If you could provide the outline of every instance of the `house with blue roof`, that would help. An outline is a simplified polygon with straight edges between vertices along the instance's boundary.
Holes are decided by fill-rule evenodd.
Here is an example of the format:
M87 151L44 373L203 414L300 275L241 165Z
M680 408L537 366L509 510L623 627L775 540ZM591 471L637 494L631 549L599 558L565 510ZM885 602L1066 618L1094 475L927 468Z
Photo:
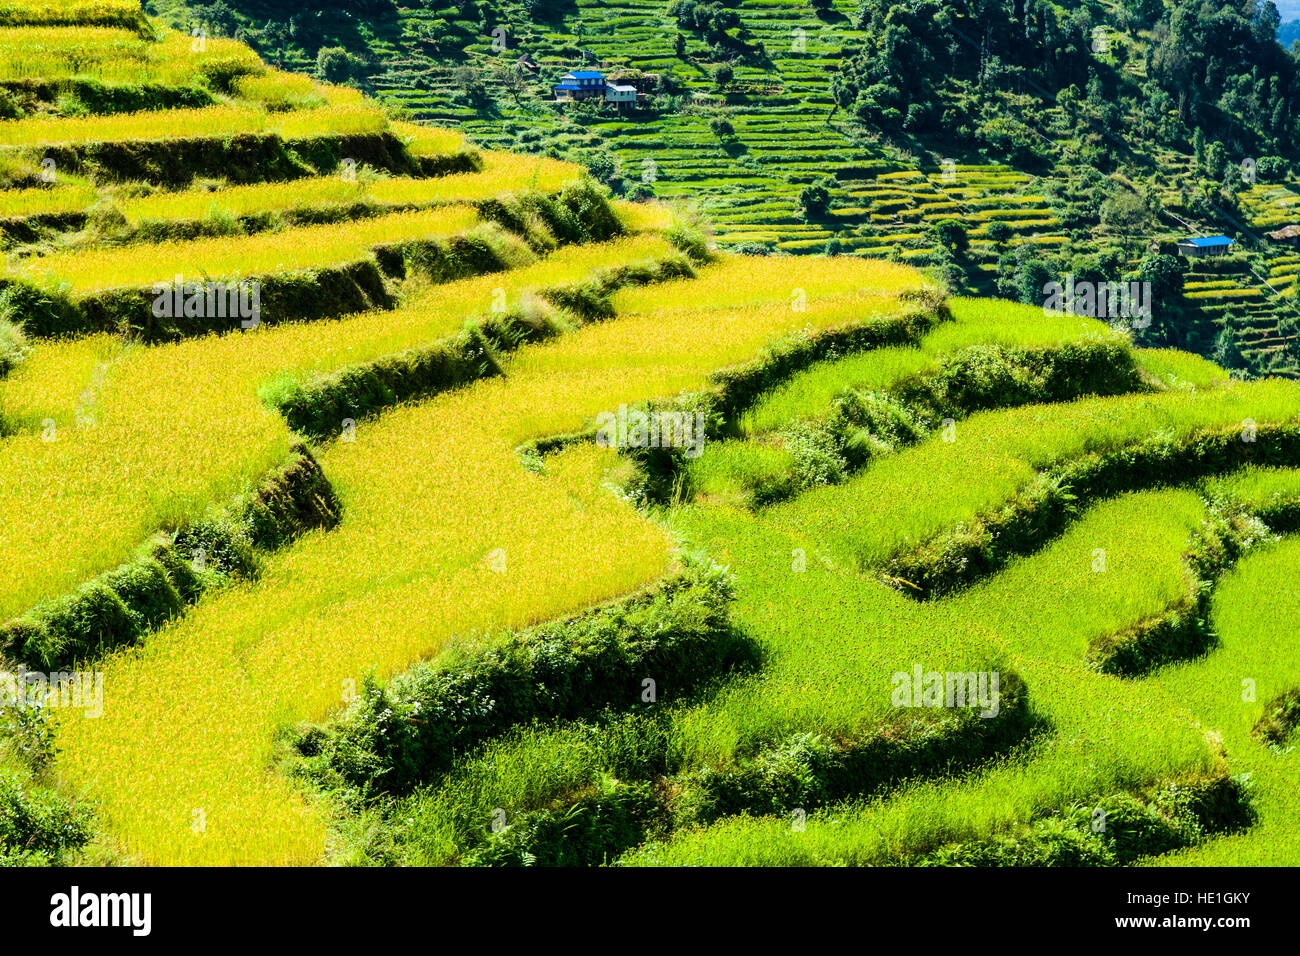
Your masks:
M1205 237L1191 238L1176 243L1179 255L1189 258L1194 258L1223 255L1230 251L1230 247L1236 245L1234 241L1223 235Z
M565 73L560 83L553 88L557 101L578 101L596 98L605 99L607 82L603 73L593 70L578 70Z

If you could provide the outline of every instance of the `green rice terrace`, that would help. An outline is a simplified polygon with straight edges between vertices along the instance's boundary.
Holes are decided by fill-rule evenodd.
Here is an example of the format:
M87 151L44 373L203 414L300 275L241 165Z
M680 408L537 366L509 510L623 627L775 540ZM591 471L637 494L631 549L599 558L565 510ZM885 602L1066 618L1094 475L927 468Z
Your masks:
M819 12L800 2L756 2L738 11L748 44L761 44L771 61L761 67L738 63L723 89L713 79L720 61L700 39L690 36L680 56L672 51L678 27L660 0L628 3L575 3L553 20L533 20L519 3L489 3L453 8L398 7L349 37L375 64L365 71L367 86L384 100L402 105L415 120L454 125L483 145L533 151L545 149L591 159L594 149L612 150L628 186L641 185L660 198L689 197L707 208L721 243L755 242L788 252L819 252L834 238L843 251L867 250L922 256L928 251L924 226L958 210L980 213L980 222L1004 219L1051 243L1055 220L1029 179L1001 165L958 166L945 176L937 154L932 164L857 135L836 118L828 80L846 45L861 41L861 34L847 27L852 6L842 2ZM585 63L584 54L606 71L675 78L681 110L565 114L550 108L550 82ZM838 205L824 221L807 221L799 214L799 192L832 172ZM262 52L287 66L307 71L316 69L316 55L290 42L278 48L262 39ZM157 5L177 23L208 22L205 13L162 2ZM274 3L241 5L249 24L277 17ZM525 54L536 67L522 84L509 79L510 69ZM505 24L505 49L494 48L494 36L479 25ZM734 131L720 136L709 125L723 117Z
M231 4L151 0L148 6L172 25L243 37L273 63L359 86L420 122L455 126L476 144L575 161L628 198L690 199L708 213L719 247L795 254L830 253L882 257L916 266L954 291L1041 304L1040 267L1053 274L1164 275L1156 256L1174 259L1176 241L1226 232L1236 238L1244 260L1209 279L1192 273L1186 294L1174 284L1160 289L1161 320L1143 337L1145 344L1178 346L1212 357L1243 375L1300 375L1300 310L1284 270L1296 240L1269 238L1279 226L1300 225L1291 128L1271 142L1213 126L1232 113L1268 114L1283 127L1295 119L1215 86L1194 94L1207 104L1200 127L1187 114L1186 80L1164 48L1215 56L1214 35L1229 36L1227 24L1186 27L1172 15L1177 5L1096 3L1054 8L1061 40L1041 53L1073 65L1036 76L1033 44L1017 42L1015 30L970 77L958 62L979 50L971 14L945 0L884 4L871 0L758 0L737 4L660 0L446 0L425 4L376 0L355 13L328 3L307 16L276 0L234 0ZM556 103L553 89L568 72L584 68L637 90L632 104ZM883 106L893 85L909 84L913 113ZM873 61L904 75L869 86ZM900 27L918 34L914 50L886 37ZM919 35L932 23L954 24L932 38ZM1276 90L1295 69L1288 66L1266 88ZM1257 55L1248 40L1240 56Z
M475 144L476 120L430 92L419 124L352 87L268 64L239 39L181 34L128 0L0 2L0 84L11 107L0 131L0 862L9 865L867 866L1250 866L1300 863L1300 383L1262 368L1247 378L1190 351L1144 344L1131 328L957 288L905 254L904 231L961 210L974 258L1010 224L1027 245L1062 239L1050 194L1008 165L897 163L880 146L844 155L841 215L896 239L799 257L725 250L716 238L766 229L759 175L725 201L692 205L693 181L663 147L666 190L633 202L564 158ZM1247 252L1198 261L1179 294L1226 306L1179 333L1237 322L1243 348L1280 349L1278 332L1216 278L1263 267ZM778 82L794 116L816 101L805 61ZM750 148L811 141L773 114ZM755 9L772 49L791 5ZM1268 272L1279 293L1289 273L1280 253ZM616 21L590 15L592 38ZM784 244L821 238L777 230Z

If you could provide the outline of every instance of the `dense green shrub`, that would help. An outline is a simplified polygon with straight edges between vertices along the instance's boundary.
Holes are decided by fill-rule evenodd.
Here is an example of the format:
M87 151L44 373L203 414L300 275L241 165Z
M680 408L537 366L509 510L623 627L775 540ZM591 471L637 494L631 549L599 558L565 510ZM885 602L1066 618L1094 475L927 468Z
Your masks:
M182 139L91 142L43 147L33 155L38 165L43 158L53 159L60 169L120 181L146 181L165 186L183 187L200 177L218 177L233 183L266 182L334 172L344 157L398 175L439 175L480 170L482 157L473 151L414 158L399 137L388 131L344 135L328 134L287 141L275 133L243 133L223 138L198 135Z
M84 331L84 320L70 300L56 292L42 290L25 282L13 280L0 280L0 318L10 325L19 327L23 334L35 337L54 337L78 331Z
M486 234L453 237L443 240L418 240L402 244L401 251L404 261L404 274L418 274L434 282L449 282L456 279L502 271L509 265L497 244Z
M1241 782L1224 774L1183 783L1174 783L1142 795L1123 793L1109 795L1091 804L1077 804L1064 811L990 839L950 844L926 853L909 862L921 866L1071 866L1108 867L1132 864L1141 859L1192 845L1208 834L1231 832L1249 824L1254 815Z
M1252 733L1267 743L1276 746L1282 746L1300 724L1300 689L1292 689L1276 697L1265 705L1265 712L1252 729Z
M462 866L592 866L605 864L625 850L643 841L661 809L651 785L643 784L610 784L601 790L583 795L562 807L524 812L494 832L461 859Z
M319 78L331 83L343 83L359 74L364 66L363 61L342 47L321 47L318 51L316 73Z
M153 83L129 84L113 84L86 78L72 78L35 91L37 98L56 103L58 112L65 115L92 114L111 114L151 110L199 108L215 104L216 100L208 90L197 86L171 86Z
M799 193L798 202L799 212L805 219L817 219L823 217L829 212L831 204L831 195L826 185L819 183L805 185Z
M444 665L418 664L383 687L371 680L345 714L327 726L307 728L295 742L307 775L338 782L372 795L405 792L448 768L454 756L477 742L533 720L591 717L609 708L626 709L646 706L646 679L654 681L655 699L681 700L700 684L753 661L753 648L729 626L727 609L732 598L731 579L724 569L692 561L684 571L649 592L564 622L545 625L511 636L490 649Z
M1104 844L1080 827L1059 818L1052 818L1039 823L1031 833L999 837L987 841L946 845L916 860L914 865L926 867L1022 867L1081 866L1102 867L1112 866L1116 863Z
M494 197L478 202L477 207L482 218L497 224L523 237L538 251L548 251L561 244L605 241L624 232L622 225L610 204L606 192L589 179L583 179L570 184L555 197L534 190L521 195Z
M928 433L929 426L918 411L890 395L876 392L865 393L854 389L846 389L833 402L827 427L837 440L846 463L853 468L861 467L874 456L891 453L900 447L918 441Z
M18 771L0 770L0 866L46 866L67 864L71 856L86 846L92 835L92 812L87 805L68 803L51 790L31 784Z
M791 477L795 487L803 489L819 484L839 483L848 469L848 463L842 453L841 445L832 429L822 423L809 423L801 422L788 427L781 435L783 445L791 454L793 461Z
M4 377L20 362L27 352L27 341L21 326L8 317L4 298L9 289L0 293L0 378Z
M934 372L902 382L892 390L904 403L926 408L936 417L962 415L993 408L1013 407L1031 403L1057 402L1089 395L1119 395L1144 389L1131 349L1123 340L1072 341L1052 348L1028 349L991 345L974 345L944 359Z
M152 542L135 560L97 577L69 595L46 601L0 627L0 654L45 671L96 658L117 647L134 642L180 613L205 591L235 578L257 574L258 551L278 548L306 530L333 526L339 518L340 502L306 446L297 446L289 462L220 516L188 524L169 539Z
M1001 221L993 221L986 228L986 234L990 240L999 245L1005 244L1013 235L1013 231L1011 227L1008 223Z
M341 265L251 277L247 281L259 283L259 322L266 325L292 321L314 321L379 308L390 308L395 304L380 268L382 247L374 258L366 257ZM67 331L105 331L138 337L149 342L170 341L185 337L237 329L244 320L237 316L159 317L154 314L155 293L149 288L121 288L88 294L71 303L44 294L44 301L55 303L51 306L37 305L35 319L28 319L28 328L39 327L42 335L52 334L46 331L60 321ZM401 262L401 249L391 252Z
M689 496L683 460L701 455L705 441L721 432L723 423L715 393L705 392L685 393L666 399L640 403L629 407L629 415L635 410L648 415L672 415L683 424L683 441L658 447L627 447L619 450L636 465L633 478L625 485L624 492L638 504L675 502Z
M710 822L728 814L786 815L797 809L809 811L849 797L869 796L910 777L968 769L1010 747L1037 727L1023 680L1013 671L1002 670L999 675L998 714L984 719L976 709L960 708L905 712L860 739L835 741L813 734L800 734L731 768L703 768L679 782L675 808L678 825Z
M961 221L954 219L943 219L934 223L931 230L934 238L939 244L952 251L959 252L966 250L970 245L965 226Z
M470 326L452 338L352 366L305 386L291 379L275 379L260 390L262 401L280 412L296 432L323 440L339 436L345 420L355 421L402 401L432 395L494 373L493 348L544 339L556 333L556 328L545 315L534 310L515 310Z

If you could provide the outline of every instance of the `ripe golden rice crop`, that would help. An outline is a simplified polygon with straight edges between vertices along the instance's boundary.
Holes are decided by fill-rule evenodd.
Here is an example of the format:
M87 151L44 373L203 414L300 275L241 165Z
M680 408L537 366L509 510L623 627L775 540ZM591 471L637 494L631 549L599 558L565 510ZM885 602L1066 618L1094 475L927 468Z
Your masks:
M528 267L415 291L405 308L367 313L332 322L265 327L250 333L196 339L150 348L127 346L108 336L38 344L32 355L0 385L0 406L8 419L31 430L0 440L0 566L24 566L24 574L0 579L0 620L15 616L43 598L56 596L123 561L153 532L199 516L209 503L222 503L285 457L289 435L284 421L257 401L258 386L279 372L306 379L456 333L469 316L488 312L497 300L513 302L538 285L576 281L596 269L669 253L664 240L638 236L609 244L568 247ZM177 388L176 383L193 377L194 388ZM56 424L51 436L41 424L48 418Z
M81 184L67 184L58 186L38 187L10 190L0 190L0 218L19 218L41 214L54 214L86 210L94 202L98 194L92 187Z
M351 87L322 82L307 76L264 67L261 71L237 77L232 85L233 91L238 98L259 103L274 110L316 108L327 104L339 107L364 107L369 102L362 92Z
M39 430L48 418L58 426L68 427L75 424L77 411L92 393L89 389L102 380L111 363L131 348L118 335L100 334L62 341L56 344L38 344L24 360L21 373L0 380L0 419L11 429Z
M290 139L309 136L362 134L382 131L388 123L384 112L377 108L344 105L275 113L249 106L218 105L210 107L77 117L30 117L0 121L0 144L7 146L66 145L96 142L138 141L204 137L224 137L240 133L275 133Z
M212 191L189 190L159 193L122 200L117 204L129 222L195 220L216 214L238 217L261 212L349 206L359 203L397 207L470 202L498 195L535 189L552 193L580 175L579 167L546 157L526 157L490 151L483 154L483 170L429 178L391 177L363 178L350 181L336 175L305 178L291 181L240 185Z
M448 206L436 209L402 212L350 222L299 227L241 238L237 244L224 237L116 247L95 248L28 259L10 268L11 275L46 284L68 283L75 292L89 292L112 287L141 287L172 280L178 274L192 280L201 276L228 279L333 265L360 259L375 245L415 239L444 237L467 230L478 221L475 211L469 206Z
M915 270L907 266L884 261L853 258L800 260L797 269L784 257L732 257L703 273L698 280L680 280L665 284L625 290L617 296L617 308L622 313L691 311L705 302L712 309L762 304L766 308L783 302L792 316L797 316L805 304L841 297L892 298L903 288L917 288L923 284Z
M464 148L467 144L463 134L455 130L447 128L424 126L404 121L393 121L390 125L391 131L405 142L409 151L414 155L421 156L435 155L454 152Z
M210 65L220 63L224 72L256 74L266 69L255 53L242 43L222 38L206 38L200 43L186 34L167 30L158 40L146 39L134 30L103 27L0 28L0 80L87 78L116 83L154 83L189 86Z
M99 25L130 26L144 23L140 4L135 0L0 0L0 23L8 25L74 24L80 27Z
M668 205L656 202L631 202L617 199L613 204L621 219L627 224L629 229L647 231L668 229L672 222L672 211Z
M1003 847L1030 821L1059 836L1099 798L1123 792L1198 803L1181 782L1224 769L1225 742L1238 790L1263 822L1219 840L1189 823L1182 862L1293 862L1300 754L1251 738L1264 702L1238 694L1243 675L1259 673L1266 699L1297 687L1298 542L1260 533L1219 581L1196 581L1198 547L1214 548L1219 503L1282 507L1300 488L1300 468L1259 468L1042 512L1063 525L971 585L928 602L900 594L874 573L886 558L944 531L956 537L1062 463L1148 441L1176 442L1212 427L1300 423L1300 391L1278 378L1244 382L1182 352L1134 352L1152 388L1065 400L1028 389L1013 408L954 407L941 441L920 398L915 437L854 461L840 433L823 435L843 469L808 489L793 421L824 414L846 385L911 402L902 388L970 346L1054 349L1085 340L1129 341L1102 323L982 299L950 302L955 317L913 343L829 358L769 389L728 449L755 450L763 477L798 478L801 490L772 504L735 507L712 489L677 508L637 510L616 485L634 467L612 450L582 441L523 467L520 443L581 429L622 405L712 387L715 371L749 361L777 342L902 313L936 290L908 265L850 257L719 256L692 277L617 291L609 320L582 323L540 293L627 264L680 257L668 204L612 202L631 236L544 254L478 217L475 201L529 190L556 191L582 172L552 158L482 151L482 170L427 179L374 172L156 193L148 183L87 183L60 170L58 187L0 191L0 220L95 209L86 229L9 224L22 239L0 275L75 295L195 278L230 279L329 267L374 256L376 246L470 233L505 249L506 271L441 284L414 274L397 285L401 306L327 321L279 324L155 345L104 334L28 343L18 323L5 323L0 384L0 568L0 623L121 564L159 533L184 526L245 493L287 457L295 440L273 397L407 349L425 348L500 310L525 305L556 319L553 338L483 358L495 375L389 407L313 449L343 505L339 522L265 554L256 577L213 589L138 644L105 654L103 716L53 707L58 746L49 772L63 792L93 803L105 835L126 859L152 864L310 864L331 858L331 806L277 770L289 727L324 719L349 702L367 679L491 646L504 629L528 627L634 593L675 570L681 540L741 569L730 620L759 663L621 721L539 722L475 749L393 812L382 845L410 862L415 816L445 797L445 834L458 834L487 807L556 809L589 786L641 786L636 772L612 774L611 746L577 775L564 747L582 737L590 753L654 723L656 752L673 755L673 804L652 837L614 863L900 863L955 841ZM111 83L197 84L217 91L220 107L0 121L0 179L30 184L48 145L277 133L289 140L382 131L399 136L417 158L474 149L459 132L392 121L359 91L268 68L243 44L164 31L154 40L135 0L0 0L0 28L0 81L86 77ZM774 813L743 813L676 826L709 786L748 766L781 775L805 754L885 755L913 733L889 701L887 674L923 661L930 667L1012 669L1033 690L1029 728L994 724L977 747L940 729L881 791L813 786L806 829ZM1214 638L1207 652L1122 679L1089 662L1100 642L1175 619ZM990 183L1030 181L1005 167L960 167L967 185L948 197L980 208L974 219L1040 227L1052 214L986 195ZM131 237L239 232L234 219L255 216L248 235L125 244ZM448 835L432 862L463 862L466 843ZM489 765L519 799L492 802ZM1232 298L1209 282L1189 284L1188 298ZM1097 841L1118 855L1122 834L1095 830ZM790 250L820 247L816 223ZM961 203L923 203L929 222ZM908 190L916 170L879 174ZM997 757L964 763L986 741ZM1066 239L1020 236L1025 248ZM893 253L920 262L924 248Z
M310 77L302 74L287 73L277 70L268 70L262 74L237 77L232 86L233 90L240 99L258 102L272 109L298 108L321 105L323 98L318 90L319 84Z

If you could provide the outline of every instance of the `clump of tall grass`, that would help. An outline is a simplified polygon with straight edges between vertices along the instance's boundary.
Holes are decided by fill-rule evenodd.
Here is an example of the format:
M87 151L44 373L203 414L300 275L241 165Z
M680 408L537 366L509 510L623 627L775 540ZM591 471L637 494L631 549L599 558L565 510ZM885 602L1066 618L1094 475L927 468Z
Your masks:
M20 325L6 315L3 300L3 293L0 293L0 377L4 377L21 362L28 350L27 340Z

